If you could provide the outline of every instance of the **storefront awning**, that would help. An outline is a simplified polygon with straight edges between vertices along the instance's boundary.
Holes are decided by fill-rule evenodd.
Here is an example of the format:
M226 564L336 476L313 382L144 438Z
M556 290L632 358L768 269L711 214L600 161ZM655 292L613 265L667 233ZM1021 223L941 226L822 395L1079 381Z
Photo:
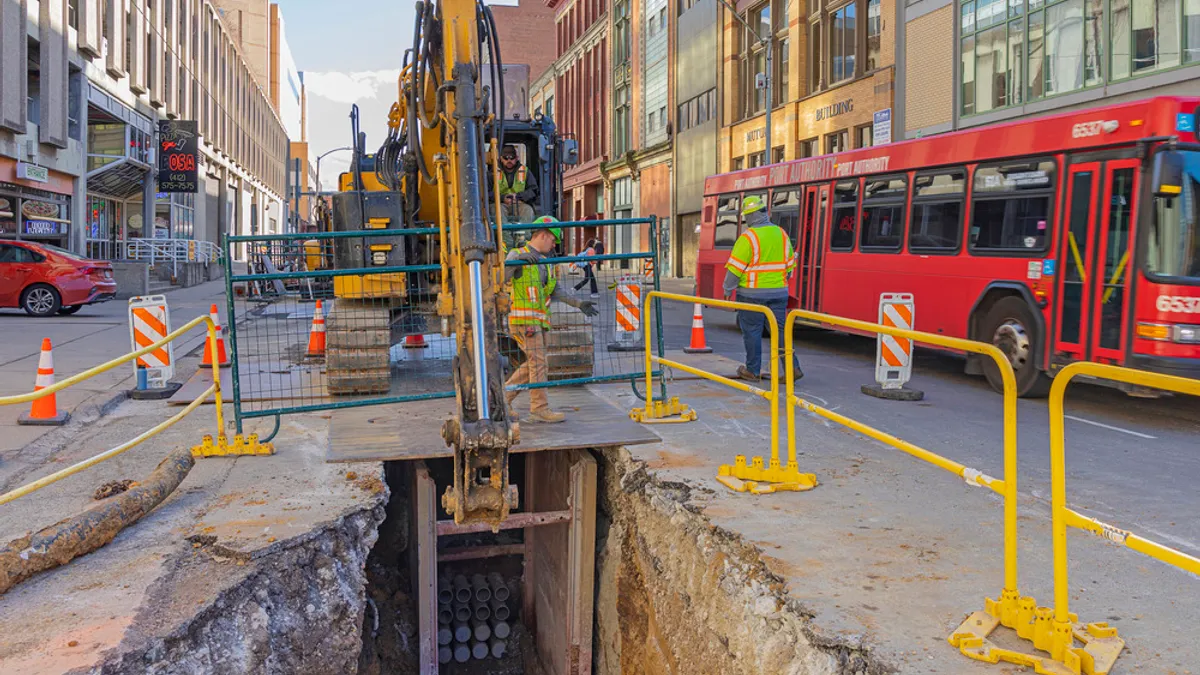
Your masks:
M87 188L89 192L93 192L116 198L129 198L142 194L144 182L149 176L150 167L146 165L128 158L123 158L87 173Z

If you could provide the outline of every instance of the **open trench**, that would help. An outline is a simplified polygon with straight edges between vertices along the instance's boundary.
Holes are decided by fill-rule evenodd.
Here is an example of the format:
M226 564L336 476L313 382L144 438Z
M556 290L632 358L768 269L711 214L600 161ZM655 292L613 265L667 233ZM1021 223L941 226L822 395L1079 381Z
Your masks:
M811 627L811 615L785 593L784 582L766 568L756 547L710 523L691 502L689 486L658 480L622 448L608 450L545 452L513 456L512 471L530 510L564 514L565 491L521 482L540 461L559 482L594 486L585 499L589 515L529 528L437 535L435 560L429 545L434 521L452 525L434 504L449 478L449 460L385 463L381 481L373 474L359 478L377 485L362 504L305 535L249 559L236 559L217 544L197 541L194 546L213 548L212 555L188 555L150 594L162 600L142 608L137 631L85 673L222 673L337 674L556 675L880 675L897 671L851 638L823 637ZM423 535L428 558L419 561ZM424 475L428 486L412 489Z
M366 593L358 671L367 675L422 672L419 654L422 638L419 588L423 582L437 589L439 673L450 675L484 675L584 673L615 674L798 674L876 675L896 671L858 644L834 642L811 631L806 610L786 596L783 581L768 570L755 547L709 523L690 502L690 487L657 479L623 449L587 452L596 465L595 548L591 573L588 639L574 635L553 630L564 617L551 604L559 579L536 574L541 562L528 559L531 549L555 558L554 546L528 549L521 529L439 537L436 579L420 580L414 554L420 518L414 518L412 500L403 498L412 484L412 465L389 463L386 471L392 497L366 565ZM537 529L541 544L567 528L566 522ZM448 478L449 468L435 460L428 465L430 476ZM512 475L521 476L524 456L516 455ZM495 600L499 588L508 601Z

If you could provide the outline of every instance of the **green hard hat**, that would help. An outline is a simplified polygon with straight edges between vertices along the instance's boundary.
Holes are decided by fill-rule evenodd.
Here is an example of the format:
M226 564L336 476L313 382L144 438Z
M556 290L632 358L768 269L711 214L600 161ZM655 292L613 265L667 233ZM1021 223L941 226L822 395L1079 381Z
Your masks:
M743 204L742 215L747 215L761 210L765 208L765 204L763 200L760 196L754 195L746 198Z
M547 215L538 218L533 221L534 224L546 224L559 222L555 217ZM552 233L555 238L556 243L561 243L562 239L562 230L558 227L546 227L545 229Z

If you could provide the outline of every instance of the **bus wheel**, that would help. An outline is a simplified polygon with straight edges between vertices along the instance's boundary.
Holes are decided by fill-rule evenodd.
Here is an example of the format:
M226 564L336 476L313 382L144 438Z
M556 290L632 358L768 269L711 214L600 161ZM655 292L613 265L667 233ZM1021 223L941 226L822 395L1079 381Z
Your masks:
M1049 391L1051 379L1037 367L1036 358L1040 337L1037 332L1034 316L1027 303L1022 298L1010 296L1001 299L990 309L985 317L978 338L989 342L1004 352L1013 368L1016 381L1017 395L1023 397L1045 397ZM984 356L982 360L984 373L990 385L998 392L1004 393L1003 381L999 369L991 358Z

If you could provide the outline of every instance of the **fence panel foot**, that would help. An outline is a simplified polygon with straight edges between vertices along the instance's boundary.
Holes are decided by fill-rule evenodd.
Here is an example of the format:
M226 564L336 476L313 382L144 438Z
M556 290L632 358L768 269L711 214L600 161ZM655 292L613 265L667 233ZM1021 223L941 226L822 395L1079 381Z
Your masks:
M240 434L235 435L231 443L225 434L220 434L215 441L211 435L204 435L201 444L191 447L192 455L196 457L259 455L274 455L274 447L272 443L259 442L257 434L251 434L244 436Z
M683 423L697 420L697 412L679 401L677 397L672 397L666 401L658 400L648 402L646 406L633 408L630 412L630 418L637 422L644 424L654 424Z
M1069 615L1070 622L1059 625L1053 618L1053 609L1037 606L1034 599L1006 590L999 600L985 599L985 610L972 613L949 637L949 642L968 658L994 664L1002 662L1033 668L1040 675L1108 675L1124 647L1124 640L1117 635L1117 630L1104 623L1080 624L1076 615ZM1000 626L1014 630L1018 637L1029 642L1034 649L1046 653L1034 654L998 647L987 638Z
M816 487L818 483L814 473L800 473L797 465L790 463L784 466L774 463L770 466L765 466L762 457L753 457L748 465L744 455L737 455L733 465L721 465L718 470L717 481L736 492L749 492L753 494L767 494L784 491L807 491Z

